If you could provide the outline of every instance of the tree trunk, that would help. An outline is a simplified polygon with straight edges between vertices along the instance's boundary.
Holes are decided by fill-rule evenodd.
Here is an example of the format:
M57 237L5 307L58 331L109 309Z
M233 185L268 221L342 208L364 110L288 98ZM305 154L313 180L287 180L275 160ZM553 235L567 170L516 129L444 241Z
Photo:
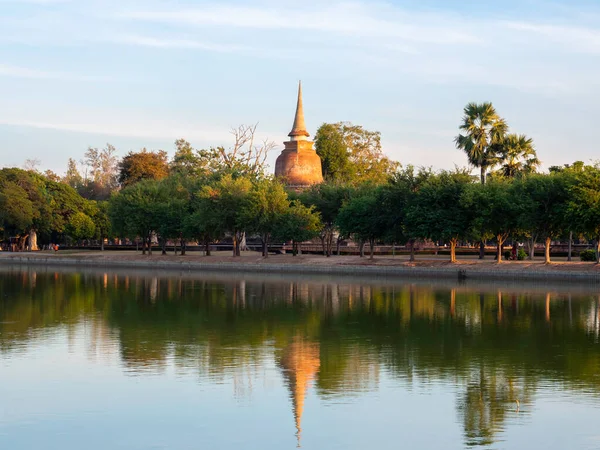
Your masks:
M268 237L267 235L263 235L261 240L262 242L262 255L264 258L268 258Z
M163 255L167 255L166 246L166 239L161 239L161 254Z
M326 256L326 234L321 234L323 235L320 235L321 242L322 244L323 256Z
M409 241L410 249L410 255L409 260L410 262L414 262L415 260L415 241L416 240L412 239Z
M185 256L186 252L186 240L182 238L180 240L181 252L181 256Z
M369 241L370 245L370 259L373 260L374 258L374 253L375 241L374 239L370 239Z
M238 251L238 255L236 256L240 256L240 251L247 251L248 249L246 241L246 233L244 232L242 232L239 240Z
M599 264L600 264L600 235L599 235L596 240L596 263Z
M361 258L364 257L364 247L365 243L362 241L360 241L359 244L359 253Z
M535 247L536 239L537 238L533 237L529 239L528 238L527 242L529 254L528 259L532 261L534 260L535 254Z
M342 238L339 234L336 240L336 255L339 256L340 256L340 247Z
M100 239L100 250L103 251L105 250L104 245L104 236L101 236Z
M483 240L481 240L479 250L479 259L482 260L485 258L485 241Z
M153 255L152 254L152 248L151 235L149 235L147 239L148 253L149 256Z
M501 237L502 236L497 236L497 262L498 264L502 263L502 257L503 241Z
M568 257L567 259L570 263L572 260L572 241L573 233L571 230L569 233L568 252Z
M28 241L28 251L38 251L39 249L37 243L37 234L36 230L32 229L29 234Z
M144 238L142 242L142 255L146 255L146 239Z
M451 239L450 242L450 262L452 263L456 263L457 261L456 257L456 253L457 239Z
M328 232L327 241L327 257L329 257L332 255L333 251L333 230L331 230Z
M238 256L237 251L238 249L237 232L234 231L233 234L232 249L233 253L233 257L234 257Z
M545 264L551 264L550 251L551 238L549 237L548 236L545 240Z
M297 255L298 249L298 245L296 241L292 241L292 255L295 256Z
M483 167L483 165L480 169L480 177L481 183L483 186L486 182L486 167Z

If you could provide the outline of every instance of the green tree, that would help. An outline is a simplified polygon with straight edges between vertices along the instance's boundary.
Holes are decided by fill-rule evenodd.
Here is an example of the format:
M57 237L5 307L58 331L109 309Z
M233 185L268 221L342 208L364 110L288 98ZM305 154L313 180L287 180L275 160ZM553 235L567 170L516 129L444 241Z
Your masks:
M314 210L314 206L307 207L298 200L292 200L287 210L282 214L278 216L273 234L273 239L285 242L292 241L292 253L295 257L298 252L298 244L302 242L308 241L318 236L322 228L320 217Z
M5 239L22 233L32 226L34 218L33 204L29 198L26 191L16 183L10 181L6 181L0 184L0 228L2 229Z
M86 239L90 239L94 237L96 233L96 227L93 219L83 212L77 212L69 217L69 221L65 226L65 233L72 238L76 243Z
M321 183L323 184L314 185L302 192L299 196L300 201L305 205L314 207L314 210L320 215L323 226L320 235L324 255L330 257L332 253L333 241L336 230L336 219L339 212L345 201L349 200L351 195L352 189L347 186L335 184Z
M139 152L129 152L122 160L119 164L119 175L118 179L120 184L125 187L143 180L160 180L166 178L169 173L167 154L163 149L156 152L149 152L145 148Z
M252 181L247 177L235 177L231 174L226 174L220 180L204 186L197 195L201 200L205 202L206 207L214 211L215 217L210 223L217 224L222 231L231 233L233 241L233 256L240 256L240 249L239 244L243 236L245 223L244 222L244 213L250 200L250 195L252 188Z
M506 122L499 116L491 103L487 102L481 104L473 103L469 103L464 109L464 115L459 129L465 134L459 134L455 139L456 147L466 153L469 163L473 166L480 169L480 175L481 183L485 185L487 171L491 169L502 161L501 145L508 130Z
M597 263L600 263L600 166L597 165L593 166L585 166L577 175L576 182L571 186L570 193L569 212L576 227L574 231L578 231L594 237L596 244L596 257Z
M513 178L520 174L528 174L535 173L541 163L537 156L532 139L524 135L509 134L504 137L500 146L501 156L501 166L498 172L501 176L509 177Z
M490 236L496 238L497 252L497 262L502 263L502 252L503 244L509 236L519 230L521 215L526 212L522 199L513 195L512 184L505 180L492 180L484 185L478 184L470 185L463 198L463 205L468 209L475 212L473 231L482 232L484 236Z
M381 196L376 189L371 189L370 191L362 193L346 202L337 214L336 222L341 234L351 236L360 243L360 257L364 256L363 250L365 242L368 242L370 247L370 259L374 259L374 249L376 241L384 238L386 234L386 224L384 215L380 208L381 206L380 202Z
M398 167L398 163L390 160L382 151L380 132L367 130L360 126L345 122L340 122L332 124L324 123L317 131L315 138L315 150L322 160L324 180L331 183L340 183L359 184L367 182L378 184L384 184Z
M160 219L161 205L166 202L165 191L161 189L158 182L154 180L144 180L123 189L111 197L109 205L109 215L114 229L118 234L132 238L141 237L143 242L143 255L147 250L150 256L152 253L151 241L153 234L158 232L160 225Z
M264 258L268 257L268 246L272 236L276 230L281 217L289 208L289 201L288 196L282 184L276 180L270 179L264 179L254 182L248 199L241 212L241 220L246 231L259 234L262 245L262 254Z
M173 158L169 164L169 174L187 177L197 177L206 173L208 163L205 152L199 152L193 149L190 143L182 139L175 141L176 151Z
M456 262L456 247L459 240L467 238L472 229L475 211L464 199L465 194L471 185L472 179L470 175L464 171L448 172L444 171L436 175L430 177L419 189L410 205L407 215L407 226L417 236L423 239L446 242L450 243L450 262Z
M529 246L530 256L533 256L533 248L538 237L544 240L545 246L545 264L551 263L550 248L552 240L561 237L565 231L568 232L572 222L569 207L571 187L575 179L569 172L560 172L542 175L538 174L529 176L521 181L514 184L513 193L513 199L521 198L525 202L523 206L523 213L520 217L521 226L531 238L531 242Z

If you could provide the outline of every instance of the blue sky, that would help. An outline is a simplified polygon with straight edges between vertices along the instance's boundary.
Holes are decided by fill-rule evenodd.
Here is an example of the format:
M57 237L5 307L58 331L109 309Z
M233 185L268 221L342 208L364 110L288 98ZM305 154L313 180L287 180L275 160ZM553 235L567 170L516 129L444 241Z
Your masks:
M492 101L513 131L533 136L543 166L597 159L596 117L600 117L600 2L593 0L549 1L399 0L386 2L318 0L212 1L98 0L0 0L0 165L21 167L26 159L41 159L41 168L63 173L69 156L80 159L88 146L101 147L110 142L123 154L143 147L172 151L175 138L187 138L196 148L231 144L230 127L258 122L260 135L280 143L286 140L293 119L297 81L302 78L307 125L312 135L322 122L349 121L381 132L384 152L401 163L445 168L466 165L466 159L452 144L466 102ZM272 166L278 150L269 157Z

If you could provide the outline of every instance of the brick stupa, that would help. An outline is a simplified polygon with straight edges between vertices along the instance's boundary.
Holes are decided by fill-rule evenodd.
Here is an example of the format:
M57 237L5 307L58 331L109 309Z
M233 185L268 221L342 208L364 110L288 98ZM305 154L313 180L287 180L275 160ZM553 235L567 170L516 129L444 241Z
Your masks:
M275 171L275 176L283 179L288 186L294 189L302 189L314 184L323 182L321 159L313 148L313 142L308 140L309 134L306 130L303 108L302 95L302 87L300 82L298 92L298 96L296 112L292 130L289 134L290 140L284 143L285 148L276 160Z

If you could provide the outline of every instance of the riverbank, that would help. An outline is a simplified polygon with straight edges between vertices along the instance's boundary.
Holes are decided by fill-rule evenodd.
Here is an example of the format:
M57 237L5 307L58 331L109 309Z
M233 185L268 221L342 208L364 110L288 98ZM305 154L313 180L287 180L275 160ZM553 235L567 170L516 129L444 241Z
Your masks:
M407 257L377 257L372 260L355 256L333 256L329 258L319 255L272 255L265 259L255 252L244 252L242 256L237 258L229 256L229 252L220 252L208 257L195 253L182 256L154 254L150 256L135 252L64 251L56 253L46 251L30 253L8 253L0 252L0 264L85 267L126 268L143 268L186 271L214 271L240 273L281 273L347 275L374 275L387 277L464 279L483 280L514 280L591 282L600 283L600 267L593 263L585 262L557 262L546 266L542 261L511 261L497 264L490 258L482 261L477 259L463 259L453 264L448 262L446 257L425 256L415 262L409 262Z

